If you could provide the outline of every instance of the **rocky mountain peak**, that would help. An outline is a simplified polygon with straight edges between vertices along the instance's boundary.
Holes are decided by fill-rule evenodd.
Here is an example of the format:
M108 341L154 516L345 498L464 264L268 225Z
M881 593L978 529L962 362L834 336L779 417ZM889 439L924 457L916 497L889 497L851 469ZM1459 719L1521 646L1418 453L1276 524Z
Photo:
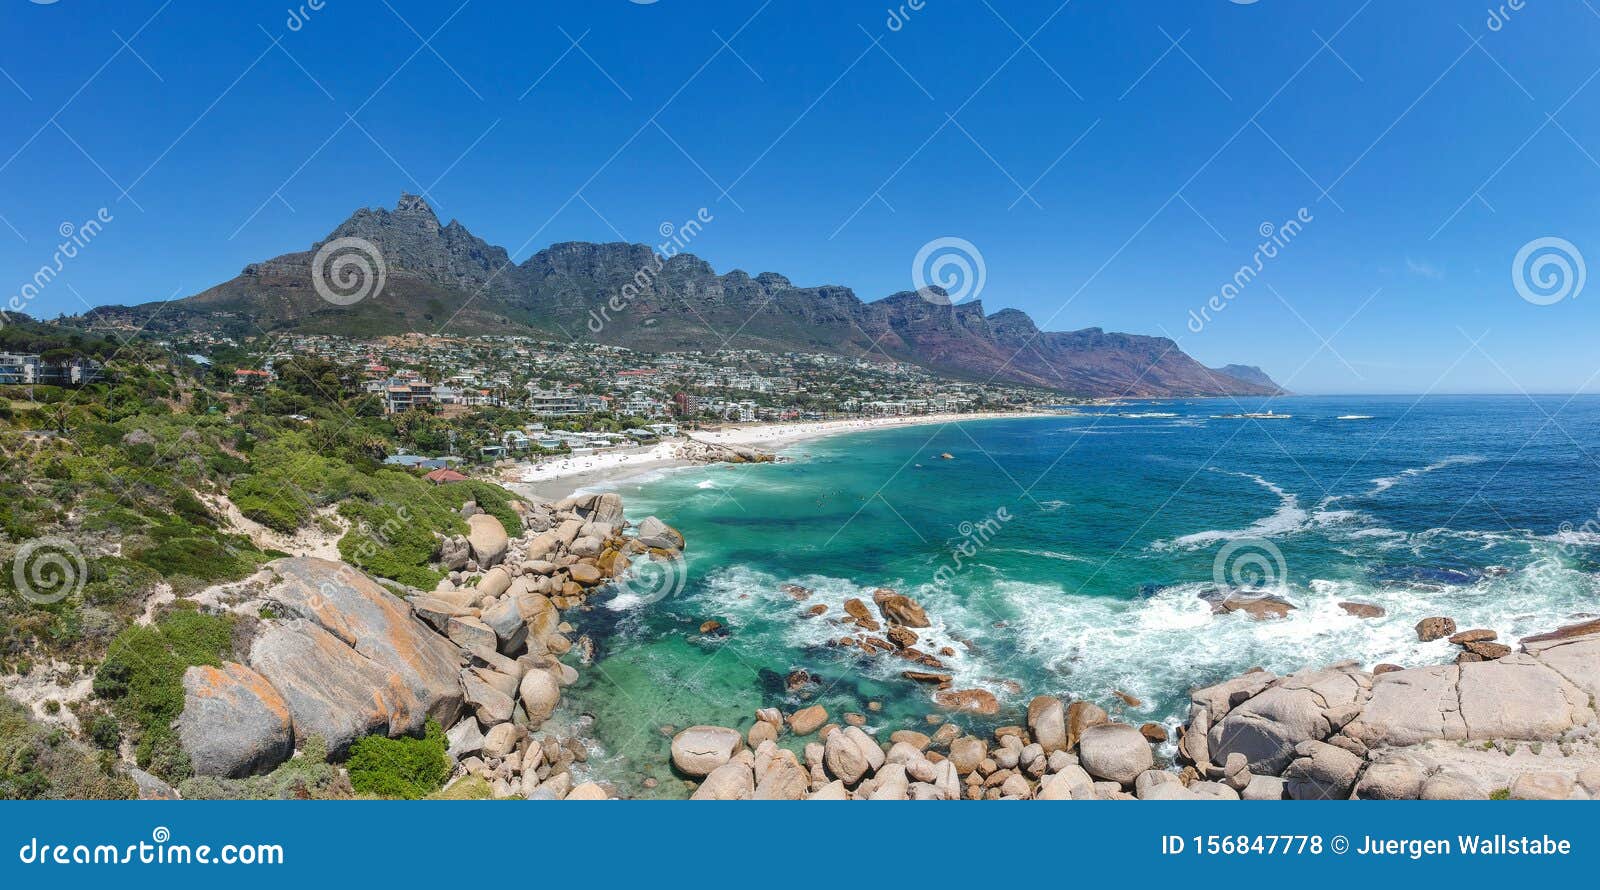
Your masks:
M394 210L395 214L420 215L433 219L437 224L437 218L432 208L423 197L410 193L402 192Z

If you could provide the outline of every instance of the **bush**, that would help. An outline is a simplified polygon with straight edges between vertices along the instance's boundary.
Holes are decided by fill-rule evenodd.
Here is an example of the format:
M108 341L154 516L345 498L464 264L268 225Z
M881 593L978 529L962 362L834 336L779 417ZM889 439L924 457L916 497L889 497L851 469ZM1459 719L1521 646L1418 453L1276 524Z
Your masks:
M278 478L274 473L245 477L234 483L229 492L230 498L244 516L280 532L291 534L303 524L309 514L307 500L289 480Z
M304 741L300 755L285 762L268 774L237 779L210 777L195 777L182 781L177 788L185 799L232 800L314 800L343 799L351 796L351 788L337 767L326 762L327 744L317 735Z
M154 545L135 553L133 558L167 578L188 578L203 582L233 580L248 574L261 560L262 555L244 538L222 535L175 520L151 530Z
M183 709L182 676L189 666L218 665L231 654L233 619L181 608L162 616L154 626L129 626L114 639L93 683L96 695L112 703L113 709L136 738L136 759L140 766L172 782L188 776L190 767L171 726Z
M360 740L352 748L347 767L353 789L358 793L411 800L422 798L440 789L451 772L444 733L437 721L429 720L423 739L405 737L396 739L374 735Z
M22 705L0 695L0 799L125 799L135 797L138 791L131 780L107 769L107 765L92 751L71 740L61 730L34 723Z

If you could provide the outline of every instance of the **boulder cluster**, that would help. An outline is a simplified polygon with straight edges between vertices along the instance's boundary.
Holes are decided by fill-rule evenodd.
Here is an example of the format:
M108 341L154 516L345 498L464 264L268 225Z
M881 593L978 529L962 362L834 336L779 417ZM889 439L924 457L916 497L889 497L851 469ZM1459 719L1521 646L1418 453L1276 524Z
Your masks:
M593 644L585 637L572 638L574 627L562 620L562 611L582 608L587 597L600 586L623 575L637 559L681 560L683 536L653 516L632 527L623 517L623 499L613 493L579 495L546 505L518 504L526 531L522 538L509 542L500 522L483 513L468 516L467 559L459 565L461 546L448 540L441 543L441 553L452 553L451 572L434 591L409 597L417 616L458 646L464 664L458 674L465 701L464 715L447 730L450 756L458 762L458 775L483 777L496 797L522 796L529 799L598 799L612 796L610 791L592 783L573 784L570 766L586 759L586 749L577 738L560 739L540 731L562 700L562 689L578 680L577 669L560 659L570 653L581 664L593 659Z
M238 777L266 772L284 761L312 735L322 737L335 760L367 734L419 735L430 718L444 725L457 777L480 776L498 798L591 799L614 796L595 783L574 783L570 767L587 759L587 751L579 738L559 738L544 727L579 674L563 657L585 664L593 659L593 644L562 619L562 611L580 608L595 589L623 575L635 559L681 559L682 535L653 517L634 526L623 519L621 498L614 494L590 494L540 506L516 502L526 533L512 540L499 520L469 503L462 508L469 534L440 540L438 561L449 574L432 592L413 591L403 599L350 565L307 557L279 559L224 605L249 613L263 611L274 616L258 622L245 664L190 668L184 678L185 706L177 729L198 775Z
M986 739L932 715L933 734L902 728L882 740L864 715L847 714L841 727L817 704L787 714L762 708L747 733L721 726L694 726L675 734L671 747L672 766L695 784L692 799L891 799L1188 800L1600 798L1600 729L1593 702L1600 693L1600 621L1522 639L1522 653L1470 647L1492 640L1492 631L1451 632L1466 656L1457 664L1366 672L1350 662L1280 676L1259 669L1192 692L1188 722L1180 729L1174 758L1163 757L1166 727L1120 723L1092 702L1033 697L1022 723L998 728ZM1125 705L1139 704L1124 693L1115 693Z
M826 708L816 704L786 715L775 709L761 709L747 735L727 727L694 726L675 734L671 746L672 764L679 773L698 782L692 800L766 799L860 800L1099 799L1129 798L1136 789L1155 782L1179 782L1175 774L1156 770L1151 739L1140 728L1112 721L1106 711L1084 700L1065 704L1056 697L1040 696L1030 701L1025 724L999 727L988 739L965 733L955 723L943 722L930 734L902 728L881 741L860 715L845 715L845 727L829 722ZM816 740L804 742L801 757L777 742L786 733L798 739L816 733Z
M1369 673L1352 662L1280 676L1259 670L1192 692L1188 721L1178 740L1179 779L1185 786L1220 781L1247 799L1381 799L1600 798L1600 725L1596 721L1595 701L1600 692L1600 621L1522 639L1520 653L1494 641L1496 633L1487 629L1458 632L1450 619L1429 618L1417 625L1421 640L1449 638L1463 648L1456 663L1410 668L1382 664Z

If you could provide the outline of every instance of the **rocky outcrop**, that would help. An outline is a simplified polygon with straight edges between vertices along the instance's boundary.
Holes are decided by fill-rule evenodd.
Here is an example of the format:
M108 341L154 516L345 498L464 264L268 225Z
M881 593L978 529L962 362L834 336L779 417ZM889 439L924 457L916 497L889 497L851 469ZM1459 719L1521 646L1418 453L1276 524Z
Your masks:
M1293 799L1479 799L1517 787L1526 796L1589 797L1580 777L1600 766L1600 728L1594 708L1596 690L1600 690L1600 629L1581 626L1525 639L1522 652L1449 664L1367 672L1347 663L1281 677L1259 671L1192 692L1189 721L1182 734L1178 754L1202 776L1221 777L1239 756L1255 781L1267 777L1283 780L1283 795ZM1418 636L1468 646L1492 644L1495 634L1486 628L1457 632L1453 621L1437 617L1419 623Z
M457 681L458 653L417 618L409 606L362 573L342 563L306 557L281 559L269 565L279 579L263 596L285 612L313 621L404 690L394 697L395 709L404 699L406 715L400 722L405 728L395 733L420 731L423 721L431 717L449 725L460 712L462 697Z

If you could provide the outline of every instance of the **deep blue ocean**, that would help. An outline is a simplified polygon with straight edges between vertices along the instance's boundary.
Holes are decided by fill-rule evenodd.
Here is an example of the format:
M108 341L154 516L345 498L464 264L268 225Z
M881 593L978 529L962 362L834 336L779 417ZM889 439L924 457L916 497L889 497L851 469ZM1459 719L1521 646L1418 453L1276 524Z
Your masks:
M835 624L845 600L885 586L917 598L933 620L917 647L942 657L958 688L985 687L1003 703L993 723L1017 722L1033 694L1092 699L1132 722L1180 722L1190 689L1259 666L1280 672L1347 659L1412 665L1450 661L1457 650L1445 641L1419 643L1413 628L1420 618L1445 614L1464 627L1495 628L1504 642L1600 613L1600 397L1296 397L1271 400L1272 420L1227 416L1268 409L1266 400L1178 400L1076 409L1073 416L987 421L853 433L791 446L782 465L696 466L618 484L633 519L653 513L679 528L689 541L687 570L661 601L603 600L583 620L598 645L598 663L576 691L604 748L602 768L635 791L647 776L668 784L666 728L713 722L747 728L757 707L822 702L835 714L861 712L878 728L919 727L934 708L928 688L900 678L905 660L829 644L855 631ZM1207 597L1221 591L1277 595L1295 607L1284 619L1257 621L1242 613L1215 614ZM787 692L783 678L799 669L818 679L804 700ZM1381 605L1380 619L1352 616L1340 602ZM699 633L708 619L723 625L722 633ZM1113 690L1138 699L1137 707L1120 703ZM785 585L809 590L801 601Z

